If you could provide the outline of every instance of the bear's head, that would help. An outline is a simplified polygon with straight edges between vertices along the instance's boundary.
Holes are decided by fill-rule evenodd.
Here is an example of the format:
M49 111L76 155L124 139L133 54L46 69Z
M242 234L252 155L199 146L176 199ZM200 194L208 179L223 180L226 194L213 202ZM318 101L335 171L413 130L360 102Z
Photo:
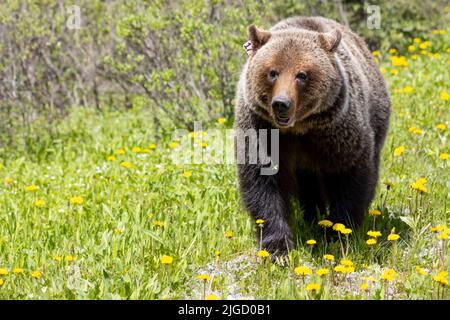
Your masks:
M341 78L334 55L341 39L341 34L338 29L323 33L300 29L288 29L273 31L264 31L252 25L248 28L251 45L247 71L247 96L252 102L276 128L283 129L301 127L302 121L311 115L322 112L329 106L329 102L336 98L339 91L336 84Z

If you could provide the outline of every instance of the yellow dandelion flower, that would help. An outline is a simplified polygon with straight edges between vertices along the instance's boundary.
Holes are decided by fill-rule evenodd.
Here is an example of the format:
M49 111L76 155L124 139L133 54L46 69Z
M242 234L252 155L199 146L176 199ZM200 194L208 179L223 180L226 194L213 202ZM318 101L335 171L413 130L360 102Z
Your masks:
M156 227L160 227L160 228L164 227L164 222L158 220L154 220L156 221L153 221L153 225Z
M447 127L446 126L445 124L441 123L437 125L436 124L436 128L441 131L445 131Z
M75 205L81 205L83 202L83 198L80 196L75 196L71 197L69 201L70 201L70 204Z
M216 250L215 253L216 256L219 257L220 257L221 254L219 250Z
M414 127L410 127L408 130L409 132L417 135L421 135L423 133L422 129L421 129L417 127L413 126Z
M391 74L396 75L399 73L398 69L391 69L390 73L391 71Z
M307 291L319 291L321 287L320 284L315 283L311 283L307 285L306 288Z
M192 172L190 171L184 171L182 174L182 175L184 178L188 178L192 176Z
M9 177L6 177L4 180L4 185L8 187L9 186L13 184L13 179Z
M199 145L203 148L209 147L207 146L209 145L205 142L203 142Z
M441 153L439 157L441 160L445 160L449 159L450 155L447 153Z
M312 246L316 244L317 242L313 239L308 240L306 242L307 244Z
M417 191L421 193L426 193L428 192L425 186L425 185L427 181L425 178L420 178L415 182L411 184L411 188L412 188Z
M348 266L352 266L354 265L352 261L348 259L342 259L340 262L341 265Z
M15 267L14 269L13 267L13 273L16 274L22 274L24 273L24 269L22 268Z
M414 38L413 42L414 40L414 43L420 43L421 41L421 39L419 38Z
M176 141L174 141L170 143L169 146L170 149L174 149L178 146L178 142Z
M207 132L203 131L201 131L201 136L206 136L207 134Z
M329 274L329 269L325 268L321 268L317 270L316 273L317 275L321 277L326 275Z
M394 54L398 51L394 48L391 48L389 51L389 54Z
M371 230L367 232L367 235L371 237L378 238L376 237L381 237L382 235L380 231L375 231Z
M120 155L124 155L126 153L125 149L121 148L116 150L116 154Z
M403 146L400 146L394 149L394 156L398 157L402 155L405 151L406 150L405 146L401 145Z
M31 274L33 278L37 279L41 278L42 274L40 271L33 271L32 274Z
M369 287L369 284L365 282L366 283L362 283L360 289L363 291L368 291Z
M340 273L345 273L346 267L342 265L338 265L333 268L335 272Z
M389 233L388 239L387 237L388 241L396 241L400 239L400 236L398 234L392 233L390 235Z
M62 261L62 257L60 256L55 255L54 257L53 255L53 260L57 262L61 262Z
M116 228L115 227L114 232L119 235L123 234L125 230L121 228Z
M369 239L366 241L366 243L367 245L372 246L376 244L377 242L377 240L373 238Z
M431 226L430 231L433 232L439 232L443 231L447 229L445 225L441 224L436 225L438 226L432 227Z
M418 274L424 276L428 275L428 272L419 266L416 266L415 269Z
M437 239L444 240L445 240L449 238L449 233L450 231L448 230L444 230L444 231L440 233L437 237L439 238Z
M381 211L379 210L373 209L375 210L371 210L369 211L369 215L373 216L377 216L381 215Z
M135 153L140 153L142 150L140 147L136 146L132 148L132 152Z
M31 192L33 192L39 190L39 186L34 185L30 185L26 187L25 190Z
M113 155L111 155L107 157L107 161L112 161L110 162L116 161L116 157Z
M265 250L259 250L257 254L258 257L262 258L266 258L270 256L269 252Z
M125 161L120 164L120 165L125 168L132 168L133 166L130 162L126 161Z
M72 255L66 255L65 258L66 261L69 262L73 262L75 259L76 258Z
M226 231L225 233L225 237L229 239L233 238L233 236L234 236L232 231Z
M189 137L194 138L196 137L196 133L194 132L190 132L189 135Z
M265 221L262 219L257 219L256 222L257 225L263 225Z
M219 297L217 295L213 294L208 294L210 295L206 296L206 300L219 300Z
M394 280L397 274L397 272L393 269L385 269L382 274L381 277L381 279L386 280L384 281L390 282Z
M449 283L447 278L448 274L449 273L445 271L441 271L436 275L433 276L433 281L434 281L444 286L448 286Z
M373 51L372 54L374 57L380 57L380 53L377 49L376 51Z
M324 259L330 261L334 261L334 256L330 254L325 254L323 257Z
M173 257L167 255L163 255L161 258L161 263L164 265L169 265L173 263Z
M405 86L407 87L404 87L403 92L405 93L409 93L413 92L413 87L409 86Z
M445 91L441 91L440 94L440 98L445 101L448 101L450 98L450 94Z
M333 222L332 222L329 220L323 219L325 220L322 220L318 222L319 226L326 228L328 228L332 226L333 226Z
M299 276L302 276L311 275L313 270L306 266L299 266L294 269L294 273Z
M411 55L411 59L413 60L417 60L418 56L416 54L412 54L414 55Z
M223 117L222 117L217 120L219 124L224 124L226 121L227 120Z
M4 282L1 278L0 281L0 288L4 283Z
M37 199L34 203L35 206L38 207L43 207L45 205L45 201L42 199Z
M205 274L201 274L197 276L197 278L198 280L205 281L205 282L210 280L211 279L209 275Z
M332 228L332 229L336 231L340 231L344 229L345 229L345 225L341 223L335 223Z
M373 277L371 276L367 276L363 277L363 280L367 282L371 282L375 283L376 281L377 280Z
M149 144L148 148L151 150L157 149L155 148L157 147L156 144L152 143L150 144Z
M0 268L0 276L4 276L8 275L8 270L5 268Z
M345 229L340 230L341 233L345 235L348 235L352 233L352 229L348 228L343 228Z

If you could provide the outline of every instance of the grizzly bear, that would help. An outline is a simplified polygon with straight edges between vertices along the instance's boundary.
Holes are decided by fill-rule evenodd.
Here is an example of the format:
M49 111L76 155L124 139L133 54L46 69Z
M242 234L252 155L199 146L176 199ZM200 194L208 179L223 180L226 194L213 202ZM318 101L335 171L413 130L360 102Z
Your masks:
M253 163L238 163L239 184L243 203L254 219L264 219L264 226L261 246L276 256L285 254L294 244L290 223L291 200L298 200L306 219L321 217L355 228L361 225L375 193L379 172L380 153L388 130L391 104L385 81L364 41L348 28L332 20L320 17L292 17L280 22L267 31L259 29L253 25L248 28L250 45L248 61L243 68L237 88L235 119L236 132L249 130L278 129L279 162L276 175L262 175L260 170L263 165L260 161ZM244 143L236 143L236 152L250 150L249 139L243 139ZM263 145L257 140L258 148L266 148L269 155L270 144Z

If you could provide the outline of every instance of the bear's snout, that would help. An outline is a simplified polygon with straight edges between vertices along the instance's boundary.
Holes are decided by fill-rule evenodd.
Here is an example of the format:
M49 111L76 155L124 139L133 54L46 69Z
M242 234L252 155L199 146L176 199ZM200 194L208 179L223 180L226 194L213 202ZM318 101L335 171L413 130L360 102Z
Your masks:
M272 99L271 107L277 119L278 123L284 125L288 123L289 121L292 105L292 101L288 98L284 96L277 96Z

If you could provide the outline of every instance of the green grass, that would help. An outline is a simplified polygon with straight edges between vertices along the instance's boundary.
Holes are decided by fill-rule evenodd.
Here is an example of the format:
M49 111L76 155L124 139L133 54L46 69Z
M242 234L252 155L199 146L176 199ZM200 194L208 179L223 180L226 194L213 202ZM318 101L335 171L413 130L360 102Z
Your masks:
M295 267L305 265L315 269L331 266L322 258L324 253L332 253L338 262L342 256L339 242L324 244L322 229L316 225L304 225L299 209L295 212L298 248L290 253L290 261L286 267L256 257L255 223L242 208L239 195L235 167L231 165L175 165L170 161L170 134L157 141L151 125L152 114L145 109L126 112L106 111L101 115L83 108L74 111L50 133L40 130L37 125L33 130L40 140L28 149L21 147L3 150L0 156L0 278L0 299L158 299L203 298L203 284L196 276L205 273L212 277L206 284L206 294L214 293L222 298L300 299L310 298L333 299L437 299L438 289L441 298L449 299L448 288L439 285L431 278L440 271L449 270L449 240L437 240L438 233L432 233L429 227L450 222L449 190L449 161L438 158L443 153L449 153L450 101L441 96L441 90L450 93L449 53L445 44L450 42L449 35L430 36L432 44L427 50L441 55L431 58L419 52L415 61L407 54L408 67L391 67L389 53L382 53L381 66L387 69L386 75L393 102L393 113L390 130L383 153L380 184L371 208L382 211L382 215L376 218L376 228L382 235L373 249L365 243L372 221L368 216L365 228L350 234L348 258L356 265L353 273L320 279L316 274L303 279L293 273ZM427 193L420 195L410 185L421 177L427 178ZM397 271L394 281L387 283L379 278L386 267ZM401 237L395 248L386 238L394 226ZM360 290L364 275L376 278L367 293ZM306 291L306 285L314 282L323 284L318 296ZM151 143L156 143L156 149L138 153L130 151L134 147L148 148ZM173 256L173 263L167 267L161 264L162 255ZM83 204L70 204L70 197L82 196ZM394 149L403 145L406 151L400 156L394 156ZM312 237L318 243L312 249L304 242ZM418 275L415 266L426 268L428 275ZM128 160L134 167L126 169L119 164ZM421 135L408 131L414 126L422 129ZM38 185L38 191L26 191L25 186ZM45 205L41 207L34 205L37 199L45 200ZM395 185L389 191L383 183L388 181ZM192 176L188 178L181 176L184 171L192 171ZM227 230L233 231L233 239L224 237ZM127 151L123 156L115 153L120 147ZM38 279L32 277L32 271L41 271ZM448 128L442 131L435 127L441 123ZM23 273L13 273L15 267L23 268ZM409 85L414 90L408 94L403 91ZM109 155L115 155L116 161L107 161ZM390 74L393 68L400 70L397 75ZM212 123L211 127L221 128L226 126ZM67 255L72 255L75 261L66 261ZM164 222L162 227L154 225L155 221Z

